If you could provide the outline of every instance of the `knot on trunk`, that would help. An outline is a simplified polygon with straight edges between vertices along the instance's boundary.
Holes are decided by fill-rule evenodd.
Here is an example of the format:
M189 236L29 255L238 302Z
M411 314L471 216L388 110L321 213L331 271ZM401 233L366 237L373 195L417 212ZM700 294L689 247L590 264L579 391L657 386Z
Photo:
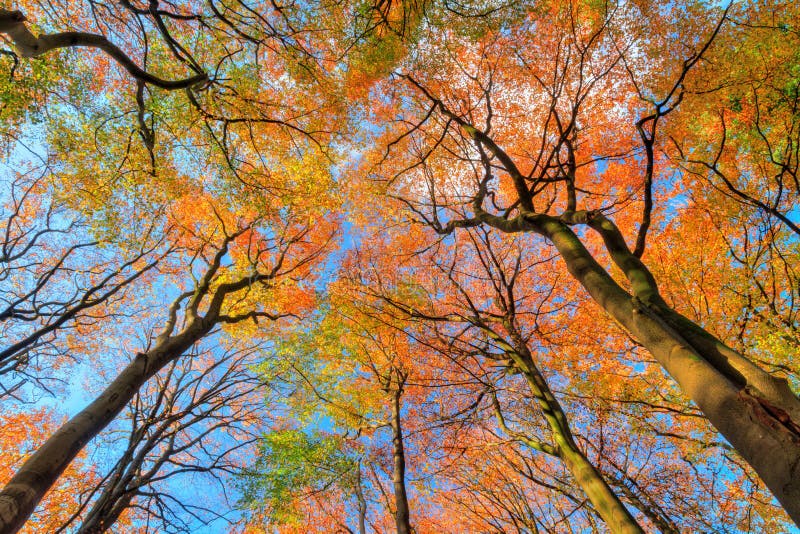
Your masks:
M783 409L774 405L764 398L752 387L747 386L739 391L739 398L752 407L755 416L762 424L776 430L781 429L788 433L794 443L800 444L800 424L792 419L790 415Z

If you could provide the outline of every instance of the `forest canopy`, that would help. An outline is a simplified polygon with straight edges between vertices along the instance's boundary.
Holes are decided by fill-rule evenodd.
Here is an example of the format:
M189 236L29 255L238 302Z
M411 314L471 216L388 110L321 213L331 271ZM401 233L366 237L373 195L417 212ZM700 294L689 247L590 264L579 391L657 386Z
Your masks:
M800 5L790 1L733 2L622 0L313 0L289 2L252 0L3 0L0 14L0 533L283 533L796 532L800 522L800 72Z

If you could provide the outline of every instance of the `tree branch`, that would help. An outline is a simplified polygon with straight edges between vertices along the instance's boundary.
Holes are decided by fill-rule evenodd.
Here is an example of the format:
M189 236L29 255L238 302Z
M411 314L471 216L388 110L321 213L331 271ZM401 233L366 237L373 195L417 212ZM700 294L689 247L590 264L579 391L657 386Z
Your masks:
M40 56L52 50L61 48L84 47L100 49L111 57L130 74L138 80L168 90L185 89L207 81L209 77L204 73L199 73L193 76L178 80L166 80L150 73L140 67L117 46L109 41L105 36L82 32L62 32L35 36L26 26L26 19L22 12L0 9L0 32L10 37L20 55L28 58Z

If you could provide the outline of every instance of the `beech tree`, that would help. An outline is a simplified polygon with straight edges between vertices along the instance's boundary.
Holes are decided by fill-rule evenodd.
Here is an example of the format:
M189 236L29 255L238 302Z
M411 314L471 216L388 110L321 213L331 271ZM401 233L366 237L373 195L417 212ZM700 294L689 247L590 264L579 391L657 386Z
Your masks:
M521 322L517 316L515 286L521 270L522 262L519 256L511 269L504 263L502 251L493 250L491 243L485 235L474 240L486 249L477 248L478 263L487 271L486 278L492 281L492 289L477 290L473 296L451 276L456 290L464 295L468 309L461 315L444 316L426 315L424 311L406 307L403 303L394 303L413 317L427 318L433 321L451 321L472 326L478 331L477 340L460 341L486 358L504 363L510 372L520 373L528 384L531 394L548 425L552 437L549 443L508 427L494 386L490 385L489 395L497 422L503 432L533 449L558 458L563 461L581 489L585 492L600 516L613 532L642 532L641 528L616 494L577 444L566 413L552 391L536 360L527 340L530 336L523 333ZM487 298L495 300L498 312L484 310L475 303ZM481 338L486 340L481 347Z
M245 473L244 480L247 490L243 505L256 511L254 522L271 522L280 528L300 518L312 497L324 509L347 494L356 501L360 533L369 525L374 529L389 528L388 517L398 532L412 533L414 521L407 483L408 387L415 404L419 402L420 389L413 386L419 379L408 366L408 353L413 349L403 331L359 313L358 308L338 299L326 305L313 328L303 325L302 330L291 337L281 351L290 360L283 364L270 362L263 366L267 381L275 374L291 385L291 409L275 430L264 437L262 453ZM312 418L307 414L324 414L335 421L339 433L324 432L296 424ZM386 509L384 514L370 513L367 506L376 499L378 507ZM347 525L347 517L329 514L338 526ZM316 456L321 454L331 463L320 466ZM385 471L387 480L382 480L381 471ZM303 354L299 362L294 354Z
M385 128L387 157L377 153L378 166L372 172L386 180L388 193L402 201L412 217L443 237L469 227L486 226L502 233L531 233L531 250L554 250L576 282L669 372L692 401L755 470L794 519L798 520L797 425L800 403L784 377L772 375L666 302L647 262L647 244L659 238L652 219L680 209L669 180L671 168L658 153L666 140L682 135L671 114L690 108L696 113L726 81L719 72L732 40L751 30L782 31L773 24L760 24L764 17L794 20L790 8L745 6L706 11L716 22L697 28L698 20L674 19L669 25L679 36L645 34L654 24L646 6L563 4L557 2L530 12L526 20L504 32L488 28L477 42L456 35L427 36L442 51L423 61L408 62L385 89L394 102L387 115L398 114L397 129ZM659 57L649 53L658 40ZM680 9L666 16L681 17Z
M314 113L332 100L311 100L321 53L305 35L309 28L291 23L298 11L265 5L256 23L248 6L192 6L184 10L153 3L142 9L135 3L78 6L66 1L62 5L27 3L14 10L0 10L0 30L13 48L7 52L15 68L27 58L92 49L67 61L65 92L53 91L44 102L51 110L43 126L46 146L56 151L53 176L48 185L54 196L74 213L92 215L88 233L102 249L119 232L131 232L142 238L141 221L151 224L171 257L158 267L158 283L168 289L160 296L162 331L145 336L144 345L96 399L51 436L12 477L0 497L3 530L16 531L78 452L122 411L143 384L218 329L293 317L313 300L304 284L311 276L311 265L321 258L335 231L337 220L314 221L337 203L335 197L308 204L300 197L316 198L315 188L327 189L330 162L323 147L331 139L322 114ZM239 77L238 53L254 52L251 76ZM153 74L151 65L162 72L185 69L185 74ZM180 42L195 35L203 36L188 48ZM296 92L291 102L281 103L289 88ZM89 344L92 334L86 331L80 342ZM198 54L213 67L201 67ZM296 75L280 78L291 67ZM214 68L214 80L203 68ZM83 142L89 133L94 143Z
M411 365L435 369L425 386L438 391L447 404L416 409L428 428L445 427L446 458L433 460L428 445L428 462L436 466L436 493L452 514L447 520L469 530L491 519L495 528L514 529L514 520L531 528L558 529L558 517L570 517L571 525L597 525L602 519L571 472L547 457L566 445L583 455L612 493L647 530L707 529L749 520L756 512L775 529L780 529L780 512L758 508L757 484L748 505L723 498L732 479L740 481L742 491L750 484L748 471L719 473L718 457L730 454L730 446L718 439L699 413L663 385L664 374L625 333L612 326L598 326L595 310L573 302L553 299L568 273L540 270L551 258L530 258L521 236L508 237L478 228L458 234L451 245L443 243L403 258L393 255L398 244L411 245L423 235L403 227L380 231L347 269L354 287L341 302L360 302L371 314L409 322L415 337L425 348ZM710 494L715 502L731 504L723 516L710 517ZM492 509L491 515L471 523L459 523L482 509ZM557 417L568 430L552 430L550 417ZM692 478L693 485L679 487L666 481ZM523 360L528 372L521 369L507 351ZM699 501L705 514L694 514ZM498 410L507 428L498 424ZM449 490L446 480L452 480L455 487ZM487 466L487 449L493 451ZM565 321L575 326L564 330Z
M124 445L117 460L96 486L79 496L80 504L70 519L61 525L59 532L69 531L79 522L76 532L89 533L111 531L122 518L131 526L132 520L124 516L146 516L156 531L179 531L187 529L194 519L202 524L225 518L224 510L215 510L212 502L194 503L181 496L181 488L206 478L223 488L251 454L260 429L267 419L263 384L251 370L258 347L239 348L233 347L216 357L208 351L202 355L195 346L187 358L173 361L142 388L120 418L121 426L103 440L105 449L112 451L120 440Z
M192 286L172 301L162 330L133 359L95 400L58 430L28 459L7 484L2 493L3 519L8 530L19 528L44 494L82 448L121 412L143 384L162 369L180 357L220 325L234 325L247 321L275 321L292 314L287 310L266 308L264 303L251 304L254 295L261 293L262 298L274 300L268 296L281 278L299 274L318 255L319 249L297 256L293 253L307 235L307 230L294 234L262 237L255 233L256 224L245 224L228 233L223 226L217 228L218 235L210 234L211 242L202 242L195 259L205 267ZM239 265L223 266L223 260L229 253L237 255L237 249L230 245L244 235L245 239Z

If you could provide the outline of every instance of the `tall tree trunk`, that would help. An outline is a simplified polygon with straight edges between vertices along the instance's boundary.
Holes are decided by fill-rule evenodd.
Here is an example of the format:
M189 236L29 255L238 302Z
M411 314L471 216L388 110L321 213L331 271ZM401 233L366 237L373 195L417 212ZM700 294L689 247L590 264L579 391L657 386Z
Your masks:
M112 421L133 398L141 385L174 359L182 355L195 343L208 333L213 322L196 317L183 331L172 337L167 337L146 353L140 353L94 401L62 426L40 447L28 459L7 484L0 494L0 534L10 534L17 532L23 525L41 499L83 447Z
M559 446L559 455L566 465L568 469L608 527L611 532L618 533L643 534L643 530L610 487L596 468L579 449L572 439L571 445Z
M572 433L566 414L538 368L528 347L513 322L510 320L505 322L505 327L513 339L513 346L505 343L494 334L495 341L504 348L516 367L521 371L551 431L556 446L545 451L560 458L597 511L610 530L615 533L642 534L643 530L602 476L598 469L592 464L578 446ZM498 415L503 427L508 430L497 405ZM524 438L524 442L531 441Z
M584 214L584 220L602 236L607 250L629 280L633 294L626 292L596 261L569 227L560 220L549 216L531 215L526 218L532 229L545 237L555 245L571 273L585 288L596 302L640 342L678 383L686 395L695 403L714 426L755 470L795 522L800 525L800 402L784 380L773 377L694 323L667 306L658 292L653 276L642 262L631 253L616 226L603 216L594 214L588 217Z
M473 216L465 219L452 219L443 226L436 216L425 221L441 234L448 234L456 229L487 225L506 233L533 232L542 236L555 246L573 277L581 283L595 301L649 351L716 428L754 469L796 524L800 525L800 400L791 390L786 380L776 378L667 305L659 293L653 275L640 259L644 251L644 233L641 228L636 253L632 253L620 231L612 221L596 210L575 210L574 198L569 200L567 210L558 216L536 213L533 202L537 185L519 171L512 157L501 149L489 135L450 110L414 79L406 75L406 79L418 88L450 120L458 124L476 144L487 172L472 200ZM483 205L494 170L484 150L488 150L511 177L518 198L514 206L520 211L517 216L509 218L510 208L502 216L485 211ZM586 225L599 233L614 264L622 270L630 285L630 293L620 286L594 258L569 226ZM644 231L649 224L649 212L645 212ZM566 143L567 152L574 149Z
M398 534L411 534L410 515L405 482L405 459L401 419L401 400L405 379L397 370L397 386L392 392L392 409L391 420L394 468L393 475L393 481L396 511L395 516L397 530Z

